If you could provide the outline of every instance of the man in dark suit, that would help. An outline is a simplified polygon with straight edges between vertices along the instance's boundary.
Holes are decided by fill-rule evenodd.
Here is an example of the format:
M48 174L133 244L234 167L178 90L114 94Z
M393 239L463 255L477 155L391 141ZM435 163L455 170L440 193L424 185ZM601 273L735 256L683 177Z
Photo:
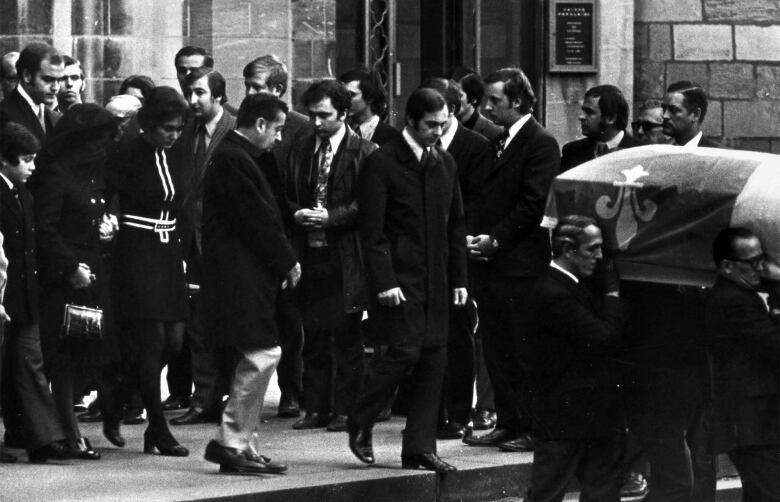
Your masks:
M0 231L5 238L3 245L9 264L7 285L5 295L5 307L10 321L5 327L6 348L2 368L2 409L6 430L6 445L11 437L17 442L21 439L31 462L39 463L51 458L59 459L70 458L69 450L63 443L64 435L44 371L38 326L38 291L35 252L35 228L33 222L33 199L25 184L34 170L34 159L41 145L32 133L19 124L9 123L1 126L0 139Z
M18 74L15 66L19 56L19 52L14 51L4 54L0 60L0 90L2 90L2 97L4 98L9 96L18 84Z
M722 145L703 136L702 126L708 107L708 99L703 89L699 84L688 81L679 81L670 85L667 89L662 104L663 133L672 138L677 145L689 147L703 147L722 148Z
M442 409L437 437L441 439L461 439L471 434L472 428L470 415L472 402L475 376L475 349L473 336L476 305L471 298L469 308L452 307L450 311L450 327L448 341L448 358ZM447 123L440 139L441 147L451 155L456 163L466 219L467 233L472 233L476 227L480 190L485 169L492 159L490 145L484 137L464 127L456 118L461 106L458 84L451 80L437 78L425 81L421 87L434 89L443 96L447 104L449 113Z
M399 131L382 120L386 113L387 96L375 72L370 72L363 68L357 68L342 74L339 79L345 84L351 97L351 107L349 113L349 123L353 130L363 138L376 144L382 146L391 140L397 139L401 136Z
M525 337L516 306L528 302L531 286L550 261L549 235L540 226L550 186L559 169L560 151L557 142L531 115L536 96L527 78L520 68L505 68L486 77L486 110L490 119L506 128L506 132L493 142L494 158L485 175L477 230L468 247L471 259L480 260L478 284L474 291L480 310L480 324L487 367L494 390L497 420L494 430L483 436L463 439L468 445L489 446L503 444L508 451L527 451L533 448L528 411L520 400L519 390L522 386L527 362Z
M442 473L453 471L455 467L441 460L436 453L436 427L447 355L449 304L463 306L467 299L464 219L455 163L451 156L436 146L447 120L448 110L440 94L430 89L416 89L406 104L406 124L401 140L388 143L368 157L358 179L358 222L369 288L369 317L376 328L376 336L383 352L361 398L350 415L347 424L350 450L363 462L373 463L372 430L375 420L401 381L409 374L413 384L402 448L402 467L411 469L422 468Z
M269 151L283 129L287 107L279 98L265 94L246 96L239 110L236 130L228 133L214 154L214 160L204 177L203 252L204 276L202 292L204 326L215 347L240 351L241 357L234 370L229 399L224 410L217 438L207 445L205 459L220 465L220 472L248 474L282 473L287 467L259 454L254 436L258 431L265 393L281 355L275 312L277 297L281 288L294 287L300 278L301 271L286 235L276 198L259 165L274 160Z
M611 85L599 85L587 90L584 97L579 118L584 138L565 144L562 149L561 166L561 172L613 151L641 145L639 141L625 131L628 125L628 103L619 88Z
M289 166L290 171L286 173L287 191L296 226L294 237L303 272L299 293L306 336L303 352L303 389L307 415L292 426L297 430L327 426L328 431L346 431L346 415L353 406L362 387L363 371L363 342L360 330L360 324L366 301L363 267L356 223L358 209L356 197L357 177L366 157L376 149L376 145L360 137L345 125L351 99L343 83L333 80L323 80L312 84L302 95L302 103L308 110L315 131L302 139L299 148L292 150Z
M552 233L552 262L533 287L527 305L519 306L527 320L530 359L529 384L535 444L531 483L527 501L561 501L572 478L576 475L581 487L580 501L620 501L620 459L624 419L620 388L619 356L623 322L619 297L619 283L613 261L605 262L602 268L604 296L597 301L581 282L592 277L602 256L602 239L600 230L592 218L576 215L561 218Z
M277 369L279 386L281 394L278 410L278 417L296 417L300 415L300 400L302 392L302 364L303 330L299 309L291 292L285 290L279 298L280 306L278 310L282 348L282 358ZM276 162L277 173L266 172L266 177L277 195L286 229L290 233L293 227L292 216L287 205L282 178L283 174L289 170L289 157L294 145L300 141L300 136L312 130L307 116L289 109L281 141L275 144L272 149ZM286 65L276 56L268 54L255 59L244 67L243 72L246 94L267 93L282 98L287 90L288 73Z
M460 91L461 105L460 110L457 116L462 125L492 141L498 137L503 131L502 127L493 123L482 115L479 110L484 99L485 87L483 80L477 73L469 73L460 79L461 93Z
M202 269L202 182L212 156L227 133L235 127L235 118L222 106L227 100L225 89L226 83L224 78L218 71L205 67L193 69L184 79L192 118L185 126L182 136L174 147L192 169L190 184L191 190L185 202L188 224L184 226L188 231L182 232L182 240L186 255L188 284L200 285ZM187 343L185 349L190 351L191 370L194 387L190 409L183 414L170 420L171 425L187 425L215 419L219 416L221 398L226 392L227 383L222 379L220 358L207 346L207 336L202 327L202 308L196 294L190 301L191 317L187 327Z
M746 228L727 228L719 233L713 244L713 256L718 269L718 276L706 303L706 321L708 340L713 356L714 392L713 448L715 452L727 452L739 473L742 484L743 501L780 501L780 328L777 323L780 316L780 270L776 264L767 262L759 238ZM757 292L763 282L768 286L770 312Z
M35 135L39 142L43 144L52 131L60 115L49 109L54 106L64 73L64 62L62 56L50 45L40 42L35 42L30 44L21 51L16 67L19 79L19 84L0 104L0 125L9 122L15 122L23 126Z

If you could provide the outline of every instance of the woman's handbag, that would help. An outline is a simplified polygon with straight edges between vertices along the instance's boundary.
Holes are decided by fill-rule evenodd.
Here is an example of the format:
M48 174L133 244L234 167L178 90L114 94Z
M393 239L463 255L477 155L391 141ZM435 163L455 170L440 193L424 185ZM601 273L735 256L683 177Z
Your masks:
M60 339L75 342L90 342L102 340L103 336L102 332L103 322L103 310L99 308L94 308L68 303L64 308L63 320L61 326Z

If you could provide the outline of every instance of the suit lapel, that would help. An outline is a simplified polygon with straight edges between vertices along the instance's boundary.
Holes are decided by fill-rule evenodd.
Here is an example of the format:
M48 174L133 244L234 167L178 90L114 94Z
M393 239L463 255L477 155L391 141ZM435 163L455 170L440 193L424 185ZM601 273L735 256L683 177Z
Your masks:
M0 179L0 192L2 201L3 211L14 216L18 221L22 223L24 222L21 208L16 202L12 191L4 180Z
M349 164L356 155L355 153L359 148L359 137L351 130L347 126L345 136L334 157L332 167L331 165L332 175L331 184L337 184L343 177L349 168Z

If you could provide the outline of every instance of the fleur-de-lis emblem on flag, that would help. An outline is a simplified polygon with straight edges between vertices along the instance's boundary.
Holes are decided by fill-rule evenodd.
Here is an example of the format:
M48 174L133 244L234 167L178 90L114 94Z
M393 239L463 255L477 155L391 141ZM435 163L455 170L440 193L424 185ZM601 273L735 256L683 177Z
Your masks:
M627 249L631 241L637 234L639 221L648 222L653 218L658 208L652 200L645 200L642 204L637 195L637 190L645 185L638 180L649 175L642 165L637 165L632 168L621 171L626 180L613 182L613 186L620 188L619 193L614 200L608 195L603 195L597 199L595 207L597 215L605 220L611 220L616 218L615 225L615 234L620 251Z

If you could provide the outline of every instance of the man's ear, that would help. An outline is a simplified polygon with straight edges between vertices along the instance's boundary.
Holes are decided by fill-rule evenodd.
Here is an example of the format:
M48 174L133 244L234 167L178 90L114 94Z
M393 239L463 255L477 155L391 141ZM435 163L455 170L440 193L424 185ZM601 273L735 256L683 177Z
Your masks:
M284 90L284 86L281 84L277 84L270 88L272 93L276 95L281 98L283 94Z
M266 120L262 117L258 117L255 123L255 127L261 132L265 132L267 125L267 124Z
M606 125L613 125L616 123L617 119L617 115L615 113L614 115L608 116L602 115L602 119Z
M694 119L697 123L701 123L701 115L702 111L700 107L696 107L691 113L693 115Z
M22 78L21 80L28 84L30 84L32 80L33 76L26 68L22 72Z

